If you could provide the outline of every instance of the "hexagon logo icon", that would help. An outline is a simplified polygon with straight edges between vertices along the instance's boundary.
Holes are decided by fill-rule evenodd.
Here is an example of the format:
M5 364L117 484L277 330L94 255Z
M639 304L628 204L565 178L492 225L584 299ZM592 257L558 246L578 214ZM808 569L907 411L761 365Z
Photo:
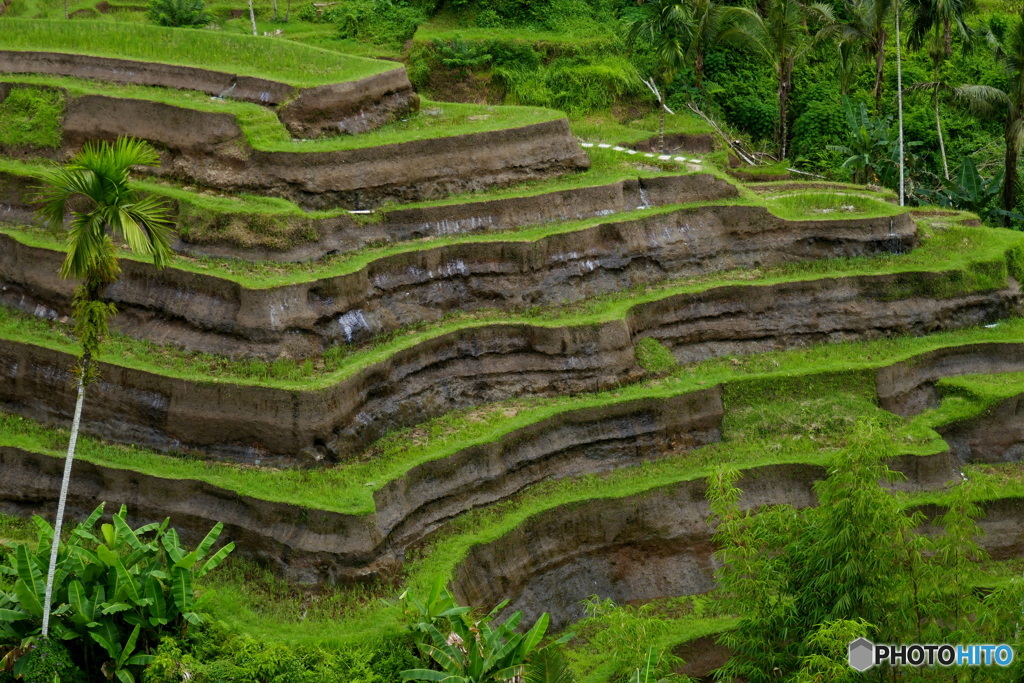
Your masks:
M851 667L859 672L865 671L874 665L874 644L863 637L849 643L848 658L848 662Z

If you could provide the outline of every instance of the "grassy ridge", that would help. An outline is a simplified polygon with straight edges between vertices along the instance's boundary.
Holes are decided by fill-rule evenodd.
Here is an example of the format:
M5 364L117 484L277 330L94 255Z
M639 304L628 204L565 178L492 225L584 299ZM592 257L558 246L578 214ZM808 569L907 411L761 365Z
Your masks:
M389 123L368 133L303 140L293 139L273 110L251 103L210 97L201 93L146 86L110 84L58 76L0 74L0 81L17 84L62 88L72 95L96 95L150 101L195 110L233 115L251 146L258 151L298 153L327 152L369 148L427 139L434 139L513 128L551 121L563 117L559 111L530 107L443 103L421 100L421 110L400 121Z
M833 277L898 273L918 274L941 273L941 278L911 277L893 287L892 300L913 295L942 298L1005 287L1007 275L1021 276L1014 256L1023 252L1024 235L1013 231L982 228L954 227L937 232L912 254L795 263L758 271L740 270L669 282L646 288L640 287L583 301L572 306L533 310L517 315L488 309L475 314L454 314L436 323L410 326L360 347L334 347L321 357L301 362L286 359L269 363L258 359L236 360L161 346L123 336L113 336L105 345L101 360L141 370L201 382L225 382L267 386L289 390L313 390L330 386L402 350L453 331L494 324L521 324L552 327L577 327L625 319L637 305L682 294L701 292L720 285L760 286ZM75 354L78 348L66 328L0 307L0 335ZM26 234L38 240L50 239L37 230ZM26 233L11 231L20 240Z
M93 22L0 18L0 50L47 51L154 62L201 68L284 82L299 87L310 87L356 80L398 68L393 62L350 56L278 38L259 37L198 29L167 28L146 24L130 24L112 21Z
M275 249L282 249L321 238L319 233L310 236L309 222L350 214L347 210L306 211L287 199L195 189L188 190L165 179L132 180L132 186L141 191L172 199L179 206L178 231L196 245L224 238L223 230L211 226L225 219L231 221L235 231L234 218L245 225L244 239L239 246L259 246ZM603 186L622 181L673 175L666 170L646 170L631 163L629 158L613 151L590 149L588 153L592 161L590 170L558 177L522 183L510 188L498 188L455 195L438 200L401 204L388 204L375 211L372 216L356 216L355 220L387 221L389 212L458 204L471 204L517 197L528 197L561 191ZM39 163L29 163L0 157L0 172L32 179L50 166ZM0 122L4 114L0 105ZM0 143L4 135L0 127Z
M864 372L860 381L849 382L849 371L898 361L948 344L1021 340L1024 329L1020 321L1011 321L993 329L975 329L923 338L905 338L857 344L831 345L741 359L739 366L727 358L682 369L667 382L703 386L728 374L738 380L751 375L756 386L758 373L781 380L806 379L799 391L789 390L784 399L742 389L726 392L727 419L723 429L724 442L675 457L599 476L541 484L509 501L464 515L447 527L435 542L410 563L408 583L421 591L438 577L448 576L473 545L496 539L531 516L558 506L600 498L619 498L703 477L724 461L744 469L768 464L791 463L826 464L856 420L873 416L888 427L901 452L926 454L940 451L946 445L918 418L907 420L879 410L868 396L870 381ZM312 598L298 593L266 572L239 563L204 580L203 588L211 595L211 610L233 628L251 635L294 643L347 644L393 632L402 624L400 612L373 599L373 593L347 592ZM966 468L971 479L991 469L991 478L1020 479L1018 465L1005 468ZM907 504L942 500L943 492L906 497ZM8 439L22 427L6 424L0 430L0 439ZM663 382L648 384L644 393L662 393ZM85 457L93 459L92 440L86 440ZM1006 486L1002 495L1012 495L1018 487ZM449 433L440 440L458 440L457 433ZM829 370L841 371L829 378Z
M581 231L604 224L636 220L685 210L721 206L766 206L741 198L661 206L622 214L548 223L513 230L469 233L426 238L344 253L309 262L264 262L222 258L178 256L173 264L176 269L222 278L251 289L265 289L303 283L355 273L375 261L402 254L435 249L451 245L484 243L537 242L551 236ZM50 249L66 250L63 240L50 233L12 226L3 228L4 232L29 245ZM864 219L898 215L901 210L886 203L862 197L859 202L859 212L846 214L841 217ZM836 216L780 210L768 203L767 210L786 220L827 219ZM146 259L123 249L120 258L142 261Z
M910 277L891 292L892 299L915 295L941 298L1004 287L1008 275L1022 276L1014 256L1023 252L1024 235L1013 231L982 228L954 227L937 232L912 254L797 263L753 272L745 270L710 275L596 297L569 307L556 307L515 315L487 310L474 314L453 315L437 323L411 326L361 347L333 347L324 356L299 363L288 358L270 363L258 359L237 360L165 347L119 335L112 336L105 345L101 360L141 370L201 382L223 382L274 387L289 390L314 390L330 386L402 350L453 331L494 324L521 324L554 327L575 327L625 319L637 305L681 294L694 293L726 285L760 286L833 277L895 273L942 273L941 279ZM0 336L75 354L78 349L67 328L0 307Z
M664 398L723 383L730 410L764 401L782 401L787 394L800 395L817 386L841 387L847 395L856 386L855 403L862 407L873 405L873 373L878 368L940 348L983 342L1019 342L1024 336L1024 320L1012 320L993 328L978 328L916 338L903 338L847 344L826 344L799 350L770 353L740 359L722 358L683 367L667 377L606 392L567 397L507 401L487 407L453 412L417 427L390 434L378 442L363 458L344 466L313 470L276 470L166 456L146 449L112 445L83 436L81 456L101 465L176 479L198 479L256 498L348 514L370 514L375 510L372 493L420 463L440 459L472 446L497 441L510 432L569 410L608 405L647 397ZM47 428L17 416L0 413L0 444L62 457L67 431ZM756 440L766 438L794 420L779 411L755 419L744 413L743 419L762 425L748 435ZM819 422L832 424L835 419L822 417ZM740 430L735 421L728 423L734 432Z

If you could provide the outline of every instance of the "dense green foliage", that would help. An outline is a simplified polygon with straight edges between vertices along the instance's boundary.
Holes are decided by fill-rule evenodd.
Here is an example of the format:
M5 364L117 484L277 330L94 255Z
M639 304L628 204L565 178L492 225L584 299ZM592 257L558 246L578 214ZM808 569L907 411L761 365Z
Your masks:
M1019 642L1019 631L1002 616L1009 604L1019 604L1024 585L1020 579L990 595L976 594L971 577L977 563L988 558L978 544L981 533L975 520L981 513L968 483L954 483L947 510L935 520L942 533L931 537L919 530L926 520L922 512L907 512L900 501L886 486L903 478L884 463L899 451L882 424L867 421L859 423L848 445L830 462L828 478L813 485L819 505L801 510L785 505L743 511L739 506L741 491L734 486L738 473L725 468L709 479L709 497L717 528L715 534L721 568L716 575L720 591L740 620L736 629L720 636L732 655L716 676L724 680L739 678L756 683L778 680L814 681L825 669L844 681L851 673L844 666L845 644L862 635L883 643Z
M124 683L135 681L134 673L154 661L151 653L162 635L181 633L187 624L202 623L192 583L220 565L235 545L228 544L211 554L223 526L217 524L193 551L183 547L168 520L132 529L127 522L127 509L122 506L109 523L96 528L104 509L102 503L88 518L76 526L68 540L59 545L50 638L67 646L76 667L94 679L101 669ZM7 647L6 662L12 663L15 676L39 669L50 654L46 667L68 669L66 653L46 640L43 652L34 651L41 627L47 562L54 531L48 522L35 516L37 537L34 543L23 542L3 549L3 561L0 565L0 642Z
M213 19L206 9L204 0L150 0L147 6L147 16L158 25L169 27L194 27L206 25Z

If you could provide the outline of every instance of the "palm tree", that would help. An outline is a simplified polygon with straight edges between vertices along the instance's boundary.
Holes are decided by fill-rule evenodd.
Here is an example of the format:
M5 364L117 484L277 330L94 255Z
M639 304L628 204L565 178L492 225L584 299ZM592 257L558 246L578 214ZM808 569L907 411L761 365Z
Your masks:
M764 18L755 11L744 8L736 8L738 20L735 26L726 31L721 39L746 45L769 60L775 70L779 105L779 119L776 129L776 142L782 159L787 155L788 132L787 125L789 95L792 90L792 78L794 69L821 40L833 34L839 28L830 6L820 3L805 5L798 0L768 0ZM815 31L807 25L810 20L821 25Z
M849 95L850 89L854 82L856 77L856 72L860 59L860 54L855 48L854 44L844 40L837 42L837 60L838 76L841 95L845 96Z
M1024 142L1024 10L1022 9L1019 21L1000 51L1006 63L1010 77L1010 84L1005 94L1006 119L1004 128L1005 152L1005 168L1003 194L1003 207L1006 212L1013 212L1016 205L1019 182L1018 173L1018 161ZM1010 219L1006 217L1007 225Z
M742 17L735 7L724 6L713 0L689 0L686 4L688 9L686 17L690 24L688 45L684 56L693 63L695 74L695 84L698 89L703 90L704 64L707 53L717 47L728 28Z
M943 50L946 57L952 55L952 37L954 30L964 39L971 34L964 21L964 16L973 9L973 0L905 0L914 17L908 36L910 47L921 47L928 32L932 30L941 30Z
M109 319L117 312L114 305L102 300L104 289L117 280L120 273L112 234L124 241L132 251L152 257L155 267L164 267L171 255L167 210L161 200L151 195L140 197L129 187L129 171L133 165L159 165L157 152L147 142L121 137L114 143L87 143L66 167L45 172L37 199L41 205L37 215L51 228L62 229L66 215L71 208L67 255L60 270L62 277L84 280L74 293L73 308L76 335L84 348L77 369L78 391L59 500L46 586L42 631L44 639L48 633L53 580L68 488L80 423L86 387L96 374L93 360L107 331Z
M681 0L655 0L644 5L643 17L628 23L625 42L632 45L641 42L648 44L654 51L655 67L654 78L644 82L657 98L660 117L659 132L661 152L665 153L664 131L665 125L665 92L667 87L686 63L686 56L693 41L694 28L689 6ZM662 89L657 88L654 80L661 81Z
M936 29L931 35L931 39L927 44L927 50L933 66L933 81L916 84L907 89L915 91L930 91L935 118L944 175L945 179L949 180L950 176L941 119L940 104L943 97L976 110L984 110L994 104L1004 107L1006 98L1004 93L988 86L973 86L969 85L955 86L943 81L941 77L941 67L946 58L943 35Z
M1004 118L1004 137L1005 149L1002 200L1005 221L1008 226L1017 202L1019 185L1018 162L1024 143L1024 10L1022 10L1016 26L1010 32L1005 41L1001 43L990 31L986 39L993 45L997 57L1005 62L1010 84L1005 91L987 86L961 86L960 90L967 94L962 98L978 114Z
M888 19L894 7L894 0L854 0L848 4L851 19L841 27L841 31L844 41L861 46L865 53L875 61L875 85L873 91L876 102L876 113L882 114L882 95L884 80L884 64L885 48L888 37Z

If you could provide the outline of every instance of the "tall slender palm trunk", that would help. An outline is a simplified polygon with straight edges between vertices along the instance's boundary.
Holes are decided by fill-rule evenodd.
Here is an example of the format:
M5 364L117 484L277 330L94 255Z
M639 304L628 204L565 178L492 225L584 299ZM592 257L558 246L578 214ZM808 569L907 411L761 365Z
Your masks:
M875 81L874 92L876 104L876 113L881 116L883 100L882 102L884 83L884 56L885 45L887 38L887 34L884 30L874 46L875 60Z
M90 360L88 352L82 358L79 377L76 403L69 441L58 504L46 583L43 609L42 630L43 639L48 638L51 609L53 585L66 504L76 446L80 427L85 395L85 381L89 367Z
M906 202L905 193L906 178L905 173L905 152L904 121L902 63L902 35L900 25L900 2L896 0L894 4L896 44L897 88L898 132L899 164L899 206L904 206Z
M665 103L663 98L659 98L659 142L660 154L663 155L667 154L667 148L665 140Z
M933 103L940 150L944 174L946 180L950 179L947 157L944 142L944 137L941 123L939 97L938 92L938 83L934 85L933 98Z
M783 60L778 87L779 109L779 121L777 127L777 144L781 160L786 158L788 151L788 100L792 87L793 61L790 57Z
M1018 180L1018 174L1017 169L1019 157L1017 146L1013 134L1014 115L1012 109L1006 124L1005 137L1006 147L1003 192L1003 207L1005 211L1010 212L1014 210L1016 205L1016 191ZM1010 216L1005 216L1004 221L1007 228L1011 226Z

